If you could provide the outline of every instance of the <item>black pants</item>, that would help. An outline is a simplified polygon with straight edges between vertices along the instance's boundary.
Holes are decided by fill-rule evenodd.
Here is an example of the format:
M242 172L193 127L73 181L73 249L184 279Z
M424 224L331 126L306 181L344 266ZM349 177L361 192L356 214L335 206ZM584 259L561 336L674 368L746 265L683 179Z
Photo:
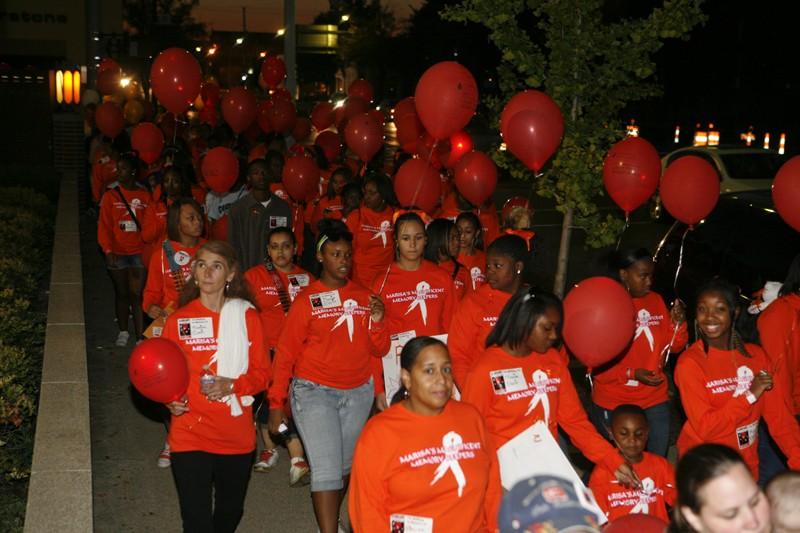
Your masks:
M184 533L234 533L242 516L246 492L253 462L253 453L238 455L223 455L197 451L195 452L173 452L171 456L172 470L178 494ZM214 503L212 512L212 486L214 495Z

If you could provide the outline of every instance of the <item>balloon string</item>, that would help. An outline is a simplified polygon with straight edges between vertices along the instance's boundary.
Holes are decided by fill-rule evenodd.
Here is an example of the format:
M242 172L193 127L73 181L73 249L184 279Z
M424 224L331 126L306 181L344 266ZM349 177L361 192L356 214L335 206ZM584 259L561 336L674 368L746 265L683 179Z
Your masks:
M365 176L367 164L366 161L361 161L361 168L359 172L359 174L362 178Z
M423 170L423 175L421 175L416 187L414 194L413 194L410 206L406 207L417 207L416 202L419 193L421 189L423 182L424 172ZM431 161L432 155L439 141L437 139L433 144L430 151L427 161L429 166Z
M677 290L677 286L680 272L681 272L683 262L684 250L684 245L686 237L693 227L688 226L685 231L681 239L681 243L679 253L679 258L674 280L673 288L676 294L676 297L678 297Z
M623 228L619 236L618 240L616 244L616 251L619 251L623 235L630 225L630 216L628 212L626 212L625 215L625 223Z

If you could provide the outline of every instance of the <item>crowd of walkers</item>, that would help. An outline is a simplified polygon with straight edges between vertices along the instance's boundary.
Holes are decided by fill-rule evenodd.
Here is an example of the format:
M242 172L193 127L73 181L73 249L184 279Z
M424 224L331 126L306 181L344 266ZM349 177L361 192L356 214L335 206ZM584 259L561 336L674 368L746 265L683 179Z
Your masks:
M536 484L504 491L497 452L538 421L566 451L576 449L595 466L583 476L600 510L595 525L638 512L659 517L677 531L767 531L800 526L800 480L785 468L800 468L800 327L800 258L794 261L777 297L756 317L741 307L739 289L722 279L708 280L688 307L678 300L669 305L653 289L654 264L647 249L632 249L616 254L613 273L629 293L636 309L636 331L627 350L605 366L586 369L593 386L585 406L572 379L576 365L561 341L562 303L556 295L530 284L528 273L537 268L531 208L524 204L505 209L501 220L493 203L476 207L460 196L445 173L440 206L432 214L396 206L391 178L398 162L379 157L362 168L344 155L330 162L318 150L272 134L257 147L221 128L190 127L150 166L141 162L121 135L113 143L98 135L91 144L92 192L99 209L97 238L113 284L119 348L157 335L177 342L185 353L191 379L185 397L168 405L167 437L157 465L173 469L185 532L234 532L241 518L251 471L270 472L279 461L279 447L285 447L290 461L290 485L310 483L311 502L320 532L433 532L522 531L549 520L535 498L518 495ZM318 161L322 175L314 201L295 203L280 182L286 154L305 154ZM198 170L205 150L216 146L233 148L242 159L240 179L225 193L208 191ZM675 401L686 416L674 444L670 439ZM566 499L583 488L540 479L539 484L556 483ZM676 470L666 457L673 443L680 459ZM350 525L342 524L340 509L347 498ZM758 462L773 465L767 474Z

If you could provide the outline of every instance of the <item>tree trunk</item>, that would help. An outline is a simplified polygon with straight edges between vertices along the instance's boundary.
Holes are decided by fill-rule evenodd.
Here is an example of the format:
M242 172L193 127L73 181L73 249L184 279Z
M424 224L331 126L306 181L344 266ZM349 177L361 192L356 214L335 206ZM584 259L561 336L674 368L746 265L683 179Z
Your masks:
M558 296L563 299L565 293L568 263L572 231L573 215L573 208L567 208L562 221L562 226L557 266L554 283L553 292Z

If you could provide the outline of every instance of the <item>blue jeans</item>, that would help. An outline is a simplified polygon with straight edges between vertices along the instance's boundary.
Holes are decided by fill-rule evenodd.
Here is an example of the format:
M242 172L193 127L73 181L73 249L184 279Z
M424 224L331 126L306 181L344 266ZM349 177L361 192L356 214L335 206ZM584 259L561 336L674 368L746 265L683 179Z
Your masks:
M781 472L787 470L785 457L768 432L768 428L763 419L759 424L758 448L759 468L758 472L759 474L758 485L764 487L768 481Z
M669 441L671 421L670 408L669 402L664 402L645 409L645 413L649 427L649 434L646 451L666 457L669 445ZM607 410L596 404L592 403L589 414L591 420L601 435L611 440L610 425L611 410Z
M292 383L290 396L292 412L311 467L311 492L340 490L344 487L343 478L350 473L355 444L368 417L373 403L374 391L372 380L354 389L337 389L296 377Z

